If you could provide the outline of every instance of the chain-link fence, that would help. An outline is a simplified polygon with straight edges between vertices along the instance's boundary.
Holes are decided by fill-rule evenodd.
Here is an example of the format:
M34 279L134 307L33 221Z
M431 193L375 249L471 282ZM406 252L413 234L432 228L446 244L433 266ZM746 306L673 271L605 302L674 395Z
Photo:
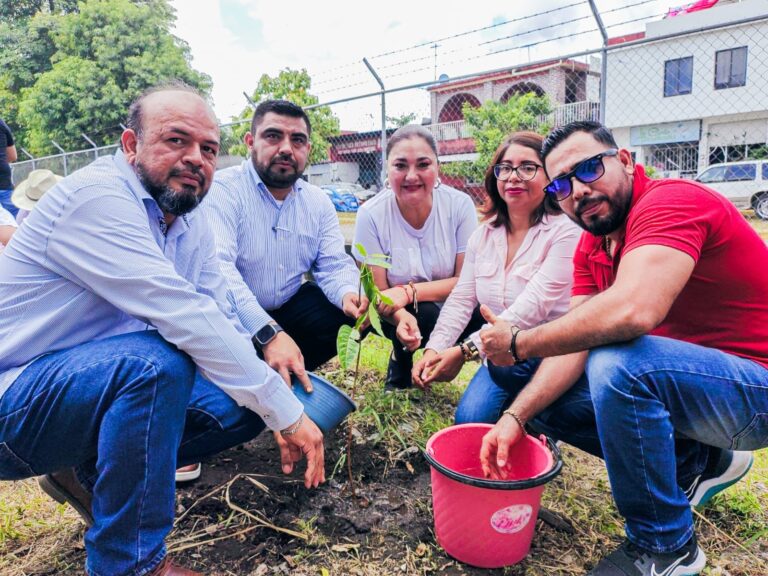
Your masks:
M759 161L768 157L768 20L762 0L723 2L713 9L645 22L640 31L613 37L609 32L617 26L597 19L604 41L591 49L486 72L427 82L322 104L338 119L340 131L325 138L326 154L306 169L306 179L318 185L350 185L362 199L382 188L386 174L382 151L387 139L400 124L413 123L425 125L437 139L442 181L471 194L477 202L483 202L482 175L493 148L506 132L516 129L546 130L576 120L600 120L613 130L616 139L656 176L693 178L713 164L748 162L747 168L720 168L704 178L714 185L721 181L738 183L744 191L743 206L752 208L764 192L768 209L768 170ZM13 176L18 183L32 167L46 167L64 175L115 147L107 147L15 163ZM246 155L242 139L249 121L222 125L221 168L237 163ZM572 32L572 40L583 32Z

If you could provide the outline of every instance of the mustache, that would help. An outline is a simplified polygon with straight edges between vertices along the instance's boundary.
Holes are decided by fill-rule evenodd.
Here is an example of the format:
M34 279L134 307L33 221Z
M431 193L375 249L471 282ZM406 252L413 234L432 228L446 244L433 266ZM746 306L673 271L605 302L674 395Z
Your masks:
M184 176L191 176L198 180L198 181L202 186L205 182L205 177L202 173L201 168L195 167L191 167L187 169L182 169L174 168L170 170L169 177Z
M270 166L274 165L278 162L282 162L290 164L295 170L297 167L297 163L293 157L288 155L280 155L275 157L274 157L270 163Z
M608 200L606 196L600 195L602 196L588 197L579 202L575 209L575 215L579 217L586 211L595 205L603 201L607 201Z

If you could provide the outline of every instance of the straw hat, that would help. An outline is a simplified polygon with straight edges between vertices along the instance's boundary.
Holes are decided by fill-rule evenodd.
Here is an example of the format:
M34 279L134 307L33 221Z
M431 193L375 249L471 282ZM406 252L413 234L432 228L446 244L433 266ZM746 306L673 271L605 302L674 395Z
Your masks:
M30 211L34 208L37 201L51 188L64 178L46 169L37 169L30 172L28 178L16 186L13 192L11 200L15 206L21 209Z

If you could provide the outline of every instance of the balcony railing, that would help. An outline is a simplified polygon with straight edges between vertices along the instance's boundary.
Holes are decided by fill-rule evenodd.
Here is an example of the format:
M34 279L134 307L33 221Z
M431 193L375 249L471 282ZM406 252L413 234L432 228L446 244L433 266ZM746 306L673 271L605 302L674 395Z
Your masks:
M555 127L579 120L592 120L599 121L599 102L589 101L582 101L556 106L552 113L540 116L531 128L535 130L545 125ZM437 141L453 140L471 138L469 126L462 120L433 124L428 126Z

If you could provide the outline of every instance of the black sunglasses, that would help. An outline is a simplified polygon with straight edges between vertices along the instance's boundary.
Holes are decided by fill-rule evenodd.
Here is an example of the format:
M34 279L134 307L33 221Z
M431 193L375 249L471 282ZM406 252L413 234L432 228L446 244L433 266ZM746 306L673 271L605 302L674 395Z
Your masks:
M554 179L544 187L544 192L554 195L558 202L562 201L569 197L573 191L572 180L574 177L582 183L590 183L594 182L604 175L605 171L603 160L604 157L616 156L618 153L618 149L612 148L580 162L569 172Z

